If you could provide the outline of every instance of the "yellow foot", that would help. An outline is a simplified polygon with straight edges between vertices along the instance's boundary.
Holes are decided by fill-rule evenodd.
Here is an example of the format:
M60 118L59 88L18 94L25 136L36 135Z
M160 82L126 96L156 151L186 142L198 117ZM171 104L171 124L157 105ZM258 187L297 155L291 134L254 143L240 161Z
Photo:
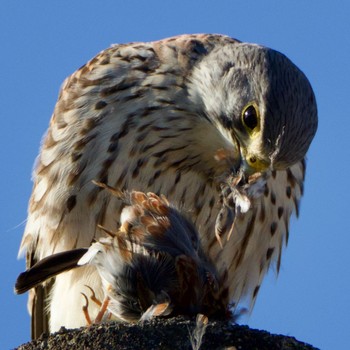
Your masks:
M102 303L96 296L94 290L90 287L86 285L85 285L91 292L90 298L89 298L83 293L81 293L83 296L85 300L85 304L82 308L87 324L87 325L91 325L93 323L100 323L107 312L108 312L107 319L111 319L111 315L107 310L110 301L110 297L106 296ZM96 304L100 307L97 315L93 322L92 322L89 312L88 307L89 309L89 299L90 299Z

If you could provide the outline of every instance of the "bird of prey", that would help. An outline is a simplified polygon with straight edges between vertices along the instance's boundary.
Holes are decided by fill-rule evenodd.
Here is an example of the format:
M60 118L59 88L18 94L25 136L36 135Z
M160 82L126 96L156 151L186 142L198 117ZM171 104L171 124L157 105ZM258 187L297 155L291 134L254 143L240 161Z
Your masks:
M29 212L20 252L26 252L28 268L48 256L78 248L85 248L105 235L104 230L114 232L121 223L120 216L125 204L92 182L96 181L123 191L153 192L166 197L198 230L201 249L220 275L227 270L228 296L234 308L245 302L252 306L257 296L262 280L273 261L280 267L282 249L288 240L289 220L293 212L298 213L298 204L303 192L306 153L317 129L317 108L313 91L305 75L284 55L269 48L236 40L223 35L184 35L153 42L115 45L103 51L65 80L62 88L34 170L34 185L29 204ZM73 328L85 325L86 321L81 310L85 302L80 293L88 293L87 285L94 290L98 299L104 299L101 279L95 267L88 265L62 273L30 291L29 306L32 317L32 336L37 337L44 331L56 331L62 326ZM91 305L89 312L94 318L100 309Z

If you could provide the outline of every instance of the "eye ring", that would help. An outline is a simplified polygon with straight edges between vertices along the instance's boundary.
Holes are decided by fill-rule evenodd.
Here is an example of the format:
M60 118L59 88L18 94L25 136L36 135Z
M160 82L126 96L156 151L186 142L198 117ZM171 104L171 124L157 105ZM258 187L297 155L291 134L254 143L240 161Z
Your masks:
M250 103L243 109L242 116L242 122L244 126L249 133L252 133L258 131L260 127L260 117L258 109L255 103Z

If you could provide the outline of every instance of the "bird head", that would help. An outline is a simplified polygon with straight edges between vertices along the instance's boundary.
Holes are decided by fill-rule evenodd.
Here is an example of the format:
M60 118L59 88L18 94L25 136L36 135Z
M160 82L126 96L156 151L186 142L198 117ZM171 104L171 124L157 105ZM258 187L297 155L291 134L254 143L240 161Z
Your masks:
M226 143L239 148L239 169L246 175L269 170L276 170L285 169L304 158L317 129L317 108L314 94L311 85L303 73L284 55L271 49L253 44L242 43L238 42L222 46L209 54L198 64L193 73L191 97L196 99L197 104L201 105L207 118L220 132Z

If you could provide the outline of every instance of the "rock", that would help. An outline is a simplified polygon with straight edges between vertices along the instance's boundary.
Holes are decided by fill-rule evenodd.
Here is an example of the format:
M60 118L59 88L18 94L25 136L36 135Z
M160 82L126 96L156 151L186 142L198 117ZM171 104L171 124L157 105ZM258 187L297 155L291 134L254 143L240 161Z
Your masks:
M294 338L281 335L274 335L264 331L251 329L247 326L233 325L227 322L215 321L208 322L201 344L191 344L196 326L196 321L187 319L182 316L170 319L156 318L143 324L129 324L112 322L100 324L69 330L62 328L59 332L49 335L43 335L38 339L18 347L17 350L36 350L40 349L61 350L91 349L96 350L122 350L152 349L171 350L176 349L187 350L224 350L305 350L311 350L316 348L298 341Z

